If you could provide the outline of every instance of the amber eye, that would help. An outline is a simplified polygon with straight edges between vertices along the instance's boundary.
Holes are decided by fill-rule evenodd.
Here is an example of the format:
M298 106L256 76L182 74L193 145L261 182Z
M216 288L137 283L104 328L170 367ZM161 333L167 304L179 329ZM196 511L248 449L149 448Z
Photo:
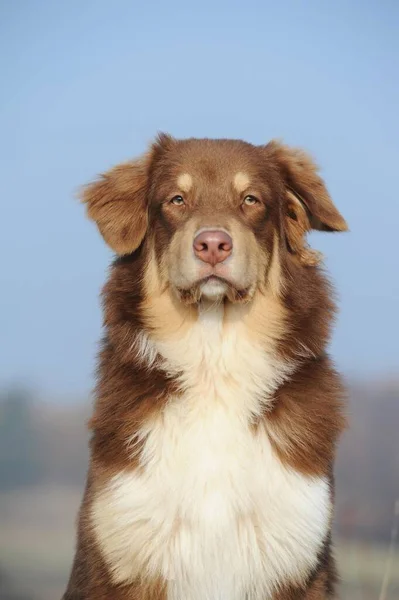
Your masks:
M255 196L249 195L244 198L243 203L244 204L248 206L252 206L259 203L259 201Z
M176 206L183 206L185 203L183 197L179 195L175 195L171 200L170 203Z

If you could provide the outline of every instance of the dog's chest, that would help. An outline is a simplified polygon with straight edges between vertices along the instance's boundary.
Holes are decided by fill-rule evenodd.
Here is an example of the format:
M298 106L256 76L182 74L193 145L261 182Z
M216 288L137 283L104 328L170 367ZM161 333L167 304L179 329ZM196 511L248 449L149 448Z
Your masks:
M167 580L168 600L266 600L280 581L301 579L315 563L317 554L329 525L330 506L328 485L324 480L308 478L285 467L274 453L265 428L254 433L250 420L258 414L283 372L262 353L234 330L222 339L215 323L206 324L177 348L160 347L166 367L179 373L184 392L177 398L172 398L158 418L146 426L141 472L121 472L97 499L93 508L93 519L99 542L117 581L130 581L140 575L161 576Z

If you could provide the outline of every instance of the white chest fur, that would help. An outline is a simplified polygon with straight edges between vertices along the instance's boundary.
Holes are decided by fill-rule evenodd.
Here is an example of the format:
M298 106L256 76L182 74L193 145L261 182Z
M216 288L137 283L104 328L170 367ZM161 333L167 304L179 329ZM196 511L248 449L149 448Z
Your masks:
M162 414L139 433L146 438L140 472L125 471L116 476L97 497L93 505L92 516L97 538L117 582L128 582L147 572L150 577L162 575L168 582L168 600L266 600L280 582L301 580L315 564L317 554L329 526L330 504L328 483L324 480L306 477L284 466L273 451L267 432L267 425L255 434L251 428L251 421L267 403L279 382L288 374L290 369L253 344L239 325L222 328L222 308L202 314L198 323L182 341L158 345L157 350L164 359L164 367L179 376L183 394L169 401Z

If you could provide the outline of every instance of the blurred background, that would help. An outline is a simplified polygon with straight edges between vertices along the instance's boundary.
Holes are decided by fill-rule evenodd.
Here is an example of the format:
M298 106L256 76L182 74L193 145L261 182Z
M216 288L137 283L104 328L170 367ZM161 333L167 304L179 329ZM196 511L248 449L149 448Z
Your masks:
M310 242L327 255L326 264L338 289L341 311L330 350L349 385L351 428L341 444L337 469L337 553L342 575L342 598L354 600L391 600L399 598L399 551L389 554L395 503L399 497L398 253L396 245L399 210L397 177L399 158L399 4L396 0L306 1L204 0L199 3L176 0L161 2L71 0L59 4L45 0L10 2L0 1L1 140L0 145L1 217L0 476L0 599L5 600L53 600L61 597L72 561L75 517L82 493L87 463L86 421L90 413L95 357L102 326L98 296L111 256L75 198L79 186L116 163L141 153L159 129L180 137L236 137L260 144L274 137L306 148L317 158L334 200L351 227L349 235L312 234Z

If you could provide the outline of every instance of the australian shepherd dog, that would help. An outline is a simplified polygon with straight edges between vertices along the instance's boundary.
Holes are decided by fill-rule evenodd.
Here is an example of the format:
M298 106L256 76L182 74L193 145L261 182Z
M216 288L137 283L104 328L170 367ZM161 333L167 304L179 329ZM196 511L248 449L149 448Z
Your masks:
M80 512L76 555L64 600L320 600L335 597L336 572L330 544L334 498L333 469L336 444L344 425L342 383L326 352L335 311L332 290L320 266L320 254L308 246L306 236L311 229L334 233L348 229L344 219L335 207L312 159L306 153L274 141L260 147L238 140L187 139L181 141L161 133L143 156L112 169L82 191L87 212L116 256L103 292L104 334L100 355L94 411L91 421L91 455L86 489Z

